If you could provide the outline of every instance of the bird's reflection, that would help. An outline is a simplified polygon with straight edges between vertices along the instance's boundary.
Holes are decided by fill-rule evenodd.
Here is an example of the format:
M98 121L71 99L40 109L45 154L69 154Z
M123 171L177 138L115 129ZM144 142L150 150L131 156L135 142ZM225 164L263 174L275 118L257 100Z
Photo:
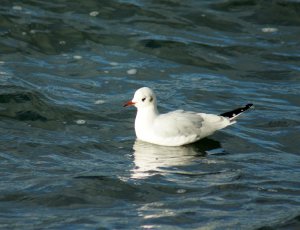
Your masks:
M135 166L132 172L131 177L136 179L141 178L145 178L157 174L164 174L172 171L172 167L190 165L194 159L198 157L204 157L210 150L219 149L221 146L219 142L209 139L205 139L193 144L177 147L169 147L156 145L137 140L135 142L133 146L134 154L134 160Z

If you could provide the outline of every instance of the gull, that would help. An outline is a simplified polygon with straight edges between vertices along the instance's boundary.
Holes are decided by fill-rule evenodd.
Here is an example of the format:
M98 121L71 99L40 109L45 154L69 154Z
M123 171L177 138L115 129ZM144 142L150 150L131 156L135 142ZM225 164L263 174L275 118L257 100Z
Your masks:
M211 135L216 131L224 128L235 123L236 123L236 118L254 105L252 104L247 104L246 106L218 115L179 110L174 111L163 114L159 114L157 107L157 99L153 90L147 87L142 87L136 91L132 100L124 104L124 107L130 106L134 106L137 108L137 112L135 122L135 132L138 140L164 146L180 146L190 144Z

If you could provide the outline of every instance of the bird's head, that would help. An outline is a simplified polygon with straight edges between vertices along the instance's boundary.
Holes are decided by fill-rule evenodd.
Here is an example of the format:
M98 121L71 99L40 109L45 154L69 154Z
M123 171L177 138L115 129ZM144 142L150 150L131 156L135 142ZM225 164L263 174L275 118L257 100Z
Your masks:
M124 104L124 107L131 106L133 105L139 109L140 108L145 108L150 106L155 107L156 105L156 97L154 93L150 88L146 87L142 87L136 91L132 100Z

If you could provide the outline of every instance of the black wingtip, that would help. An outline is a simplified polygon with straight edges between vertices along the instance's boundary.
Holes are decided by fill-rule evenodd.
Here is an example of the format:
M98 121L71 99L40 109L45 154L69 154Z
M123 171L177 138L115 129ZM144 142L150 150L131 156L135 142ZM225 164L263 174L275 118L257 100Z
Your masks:
M220 114L220 116L227 117L231 119L233 119L239 115L252 107L254 106L252 105L254 104L250 103L244 106L245 107L238 108L234 110L224 113Z
M250 103L246 105L245 108L248 109L254 106L252 103Z

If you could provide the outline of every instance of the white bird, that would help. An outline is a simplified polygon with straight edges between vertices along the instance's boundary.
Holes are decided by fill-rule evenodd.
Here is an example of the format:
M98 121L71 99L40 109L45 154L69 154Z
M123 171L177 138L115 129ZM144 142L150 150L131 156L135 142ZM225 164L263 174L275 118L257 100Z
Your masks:
M212 134L216 131L224 128L235 123L235 119L242 113L250 108L254 104L247 104L246 106L218 115L192 112L188 111L178 110L163 114L159 114L157 107L157 100L153 91L147 87L142 87L136 91L132 100L123 105L125 107L134 105L137 109L137 113L135 121L135 132L138 139L147 142L159 145L168 146L179 146L189 144L195 142Z

